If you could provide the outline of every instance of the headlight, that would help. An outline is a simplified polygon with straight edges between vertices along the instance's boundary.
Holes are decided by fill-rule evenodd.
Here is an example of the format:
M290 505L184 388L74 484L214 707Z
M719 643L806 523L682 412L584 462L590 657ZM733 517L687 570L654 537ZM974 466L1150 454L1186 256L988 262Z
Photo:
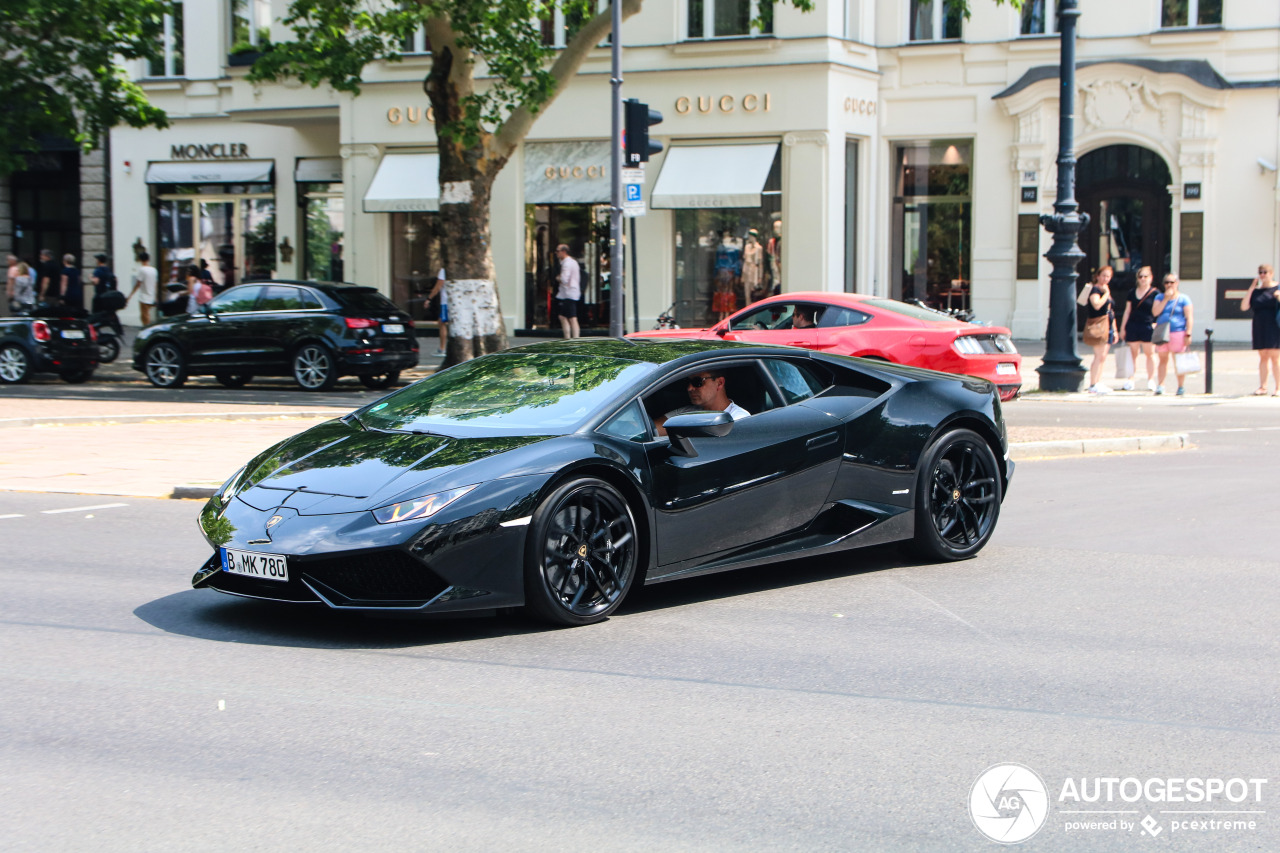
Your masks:
M378 523L387 524L428 518L473 489L476 485L471 485L382 507L372 511Z

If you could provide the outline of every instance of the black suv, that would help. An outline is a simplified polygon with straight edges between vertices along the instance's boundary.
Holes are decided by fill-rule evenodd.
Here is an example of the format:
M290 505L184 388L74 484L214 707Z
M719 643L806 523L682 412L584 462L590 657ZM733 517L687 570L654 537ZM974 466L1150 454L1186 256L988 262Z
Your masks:
M367 388L387 388L398 380L400 371L417 365L419 350L411 319L373 287L323 282L271 281L236 285L214 297L195 314L182 314L144 328L135 338L133 364L155 387L178 388L192 375L211 375L228 388L242 387L256 375L291 376L304 390L321 391L330 389L341 375L356 375Z
M99 350L95 331L84 318L84 312L72 309L42 308L27 316L0 319L0 383L11 384L26 382L36 372L56 373L68 383L81 383L91 378L99 360Z

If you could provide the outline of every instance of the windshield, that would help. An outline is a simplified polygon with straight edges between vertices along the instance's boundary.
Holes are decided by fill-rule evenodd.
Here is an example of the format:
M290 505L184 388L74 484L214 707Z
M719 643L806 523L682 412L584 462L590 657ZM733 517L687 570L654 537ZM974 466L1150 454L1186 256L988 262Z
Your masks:
M433 428L464 427L524 434L559 434L573 429L628 385L657 368L652 364L610 358L549 353L499 353L466 362L404 389L359 412L360 422L370 429L429 431Z
M869 298L862 300L862 304L888 311L922 321L956 323L956 318L948 314L925 307L917 306L896 300L881 298Z
M345 306L351 310L368 313L386 315L393 315L399 313L399 309L380 292L372 288L343 288L335 292L337 296Z

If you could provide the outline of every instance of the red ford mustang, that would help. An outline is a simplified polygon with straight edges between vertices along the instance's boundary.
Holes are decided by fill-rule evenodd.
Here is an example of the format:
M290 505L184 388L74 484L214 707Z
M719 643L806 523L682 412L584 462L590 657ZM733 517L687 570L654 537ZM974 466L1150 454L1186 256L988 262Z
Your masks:
M771 297L755 303L707 329L683 329L636 332L628 337L660 337L725 340L789 345L846 355L886 360L890 362L986 379L998 385L1001 400L1011 400L1021 388L1021 359L1006 328L963 322L945 314L891 299L857 294L814 292L798 292Z

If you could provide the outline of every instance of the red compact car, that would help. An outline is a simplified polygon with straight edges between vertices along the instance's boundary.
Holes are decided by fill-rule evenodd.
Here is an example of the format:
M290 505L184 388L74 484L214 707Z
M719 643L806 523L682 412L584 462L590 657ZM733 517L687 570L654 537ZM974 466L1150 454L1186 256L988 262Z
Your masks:
M891 299L858 294L814 292L798 292L771 297L755 303L707 329L679 329L638 332L628 336L710 339L789 345L839 354L885 360L893 363L988 379L998 386L1002 401L1012 399L1021 388L1021 359L1006 328L965 322L940 312Z

